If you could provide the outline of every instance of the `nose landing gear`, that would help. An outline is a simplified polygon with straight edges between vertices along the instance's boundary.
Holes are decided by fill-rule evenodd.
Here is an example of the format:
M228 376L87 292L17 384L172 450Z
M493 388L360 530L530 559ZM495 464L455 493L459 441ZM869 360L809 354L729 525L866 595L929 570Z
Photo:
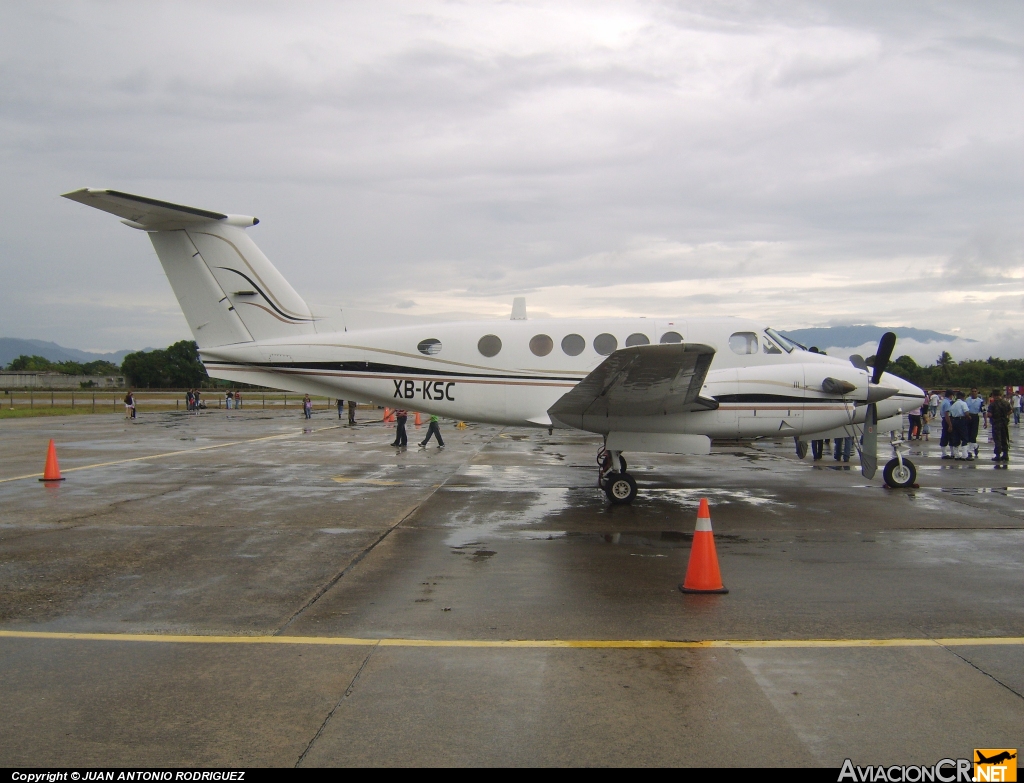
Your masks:
M910 460L903 457L903 452L907 447L905 442L900 438L896 438L891 442L894 456L885 466L883 470L883 482L891 488L907 488L915 485L917 475L915 466Z
M599 485L605 492L610 502L614 505L631 504L636 497L638 492L636 481L627 471L627 464L620 452L607 450L602 448L598 455L597 460L599 467ZM613 469L617 462L619 471Z

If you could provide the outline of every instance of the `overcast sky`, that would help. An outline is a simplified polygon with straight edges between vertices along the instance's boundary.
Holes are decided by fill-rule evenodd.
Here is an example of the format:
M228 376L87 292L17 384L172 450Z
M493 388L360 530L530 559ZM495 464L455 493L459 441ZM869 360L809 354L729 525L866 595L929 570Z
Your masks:
M41 338L92 351L165 345L190 335L146 236L109 216L57 197L82 186L111 188L262 219L249 234L308 301L412 313L507 316L513 295L526 295L530 313L557 315L744 315L784 328L863 322L929 328L974 338L1004 357L1024 355L1024 3L430 3L168 3L0 3L0 336Z

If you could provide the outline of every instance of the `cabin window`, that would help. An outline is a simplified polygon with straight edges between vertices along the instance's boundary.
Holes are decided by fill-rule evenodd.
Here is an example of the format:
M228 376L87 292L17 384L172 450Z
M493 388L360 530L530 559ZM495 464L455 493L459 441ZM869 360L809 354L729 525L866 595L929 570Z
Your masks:
M766 338L762 338L762 349L765 354L782 354L781 349L776 346L772 341Z
M500 352L502 345L500 338L492 334L481 337L478 343L478 350L484 356L489 358L495 356Z
M441 351L442 345L439 339L433 338L429 338L421 341L417 346L419 352L425 355L436 355Z
M641 333L635 333L626 338L625 346L628 347L643 345L650 345L650 340L646 335Z
M673 344L682 343L683 341L682 335L674 331L669 331L662 335L660 339L660 343L665 344Z
M593 342L593 347L598 354L605 356L612 354L617 348L617 340L613 335L606 333L602 333L595 338Z
M540 357L549 355L553 348L553 341L551 337L545 334L538 334L531 339L529 345L531 352L535 355Z
M738 332L731 335L729 342L730 349L735 353L741 355L746 355L758 353L758 342L757 335L752 332Z
M586 345L585 339L581 336L577 334L569 334L564 337L561 342L561 346L564 353L570 356L577 356L582 353Z

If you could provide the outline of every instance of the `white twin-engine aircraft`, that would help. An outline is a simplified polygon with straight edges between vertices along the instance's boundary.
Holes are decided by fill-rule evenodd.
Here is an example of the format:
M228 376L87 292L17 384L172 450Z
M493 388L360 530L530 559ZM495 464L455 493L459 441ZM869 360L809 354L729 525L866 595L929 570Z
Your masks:
M877 465L877 431L901 430L901 414L922 404L923 390L885 371L896 337L888 332L880 343L873 370L857 355L848 361L812 352L758 323L736 318L568 318L527 320L525 300L516 299L511 319L444 323L309 306L245 234L257 218L217 213L105 189L80 189L64 197L121 217L126 226L147 231L212 377L280 389L408 408L455 419L523 427L573 428L603 435L601 483L612 503L631 503L638 491L621 452L707 455L713 438L736 440L792 435L799 445L813 438L859 436L863 474L873 478ZM883 478L892 486L912 485L917 474L897 436Z

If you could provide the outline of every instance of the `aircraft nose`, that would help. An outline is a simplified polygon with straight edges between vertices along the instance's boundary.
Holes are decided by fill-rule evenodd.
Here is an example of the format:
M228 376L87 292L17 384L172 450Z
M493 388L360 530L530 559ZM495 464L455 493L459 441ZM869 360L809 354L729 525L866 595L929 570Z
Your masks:
M912 409L917 407L925 400L926 396L923 390L907 380L895 375L888 373L884 373L880 384L898 389L894 399L899 399L904 410Z

